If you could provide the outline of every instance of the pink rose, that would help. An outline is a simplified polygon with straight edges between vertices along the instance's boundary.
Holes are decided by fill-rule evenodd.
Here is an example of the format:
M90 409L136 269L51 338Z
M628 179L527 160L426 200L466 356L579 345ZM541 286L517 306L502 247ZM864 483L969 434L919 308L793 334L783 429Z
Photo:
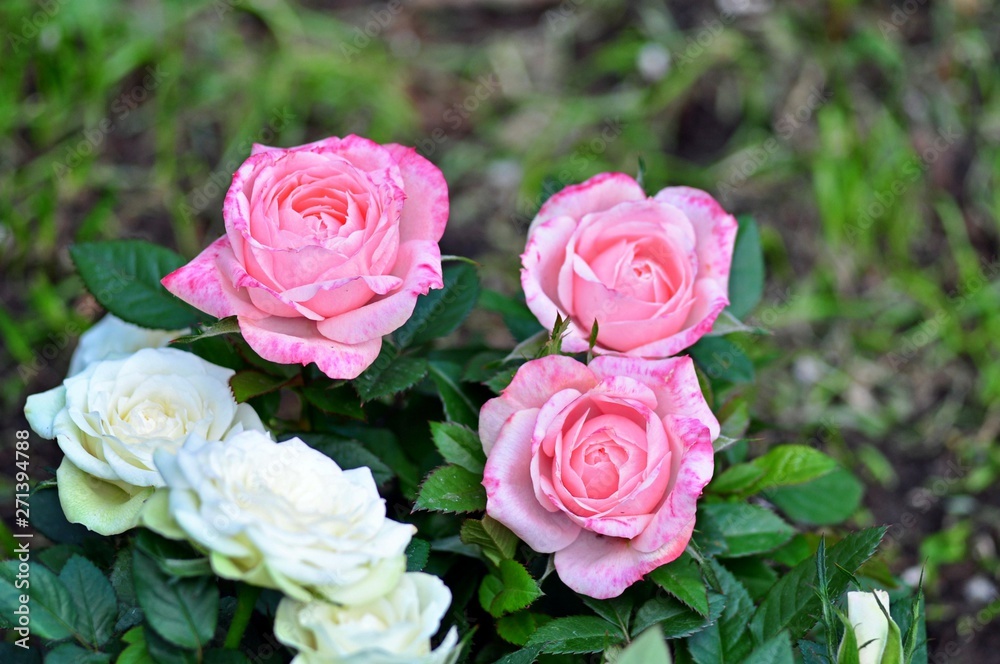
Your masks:
M648 572L679 557L689 541L695 524L696 501L713 474L713 441L719 434L719 425L703 397L691 359L687 356L655 361L623 357L600 356L588 366L566 356L548 356L524 364L501 396L486 403L480 413L479 431L487 457L483 483L487 492L487 513L510 528L535 551L555 554L555 567L562 581L575 591L598 599L617 596Z
M412 314L418 296L443 285L439 244L449 213L447 186L441 172L413 149L393 144L383 145L352 135L285 149L255 145L250 156L235 174L224 203L225 234L188 264L165 277L162 282L171 293L215 317L237 316L243 337L264 359L286 364L315 362L330 378L354 378L372 363L380 351L382 336L400 328Z
M728 304L728 280L738 222L705 192L685 187L668 187L650 199L635 180L622 173L606 173L560 191L544 204L530 226L526 249L522 257L522 283L528 306L544 326L551 330L558 314L571 322L562 346L565 352L586 352L594 320L599 324L596 353L653 358L670 356L692 345L709 330L720 313Z

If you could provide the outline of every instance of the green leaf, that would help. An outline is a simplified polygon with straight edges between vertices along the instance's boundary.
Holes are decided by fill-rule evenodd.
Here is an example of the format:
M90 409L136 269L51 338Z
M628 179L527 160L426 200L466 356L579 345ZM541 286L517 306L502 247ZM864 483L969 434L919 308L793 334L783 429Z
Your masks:
M111 656L105 653L89 651L75 644L68 643L59 646L45 655L44 664L108 664L111 660Z
M184 258L164 247L141 240L117 240L104 242L80 243L70 247L70 255L87 288L105 309L126 321L143 327L157 329L179 329L191 326L203 317L198 311L172 295L159 283L162 278L186 263Z
M763 477L764 471L752 463L740 463L727 468L724 472L712 479L709 489L714 493L721 494L738 494L743 495L748 491Z
M730 305L726 309L738 319L742 319L751 312L761 299L764 288L765 268L758 226L751 216L742 216L738 218L739 227L735 244L729 279L729 293Z
M68 561L59 574L59 578L67 589L74 602L78 619L76 623L77 633L90 645L100 647L112 636L118 613L118 605L116 596L110 582L94 564L82 556L74 556Z
M625 640L625 636L618 627L601 618L594 616L572 616L555 619L540 627L529 639L527 646L540 646L542 652L553 654L576 654L600 652L611 646L619 644Z
M778 487L799 485L822 477L834 471L839 467L836 461L818 450L804 445L781 445L773 448L764 455L753 460L753 464L763 471L763 475L754 485L752 489L754 492Z
M430 362L430 377L436 387L448 420L474 428L478 426L479 409L461 387L460 378L462 372L460 366L451 362L434 361Z
M658 627L654 627L645 631L626 648L619 657L616 664L672 664L672 659L666 645L662 632Z
M905 633L904 646L904 661L908 664L917 664L921 662L926 664L927 660L926 645L926 631L924 611L923 580L922 572L918 587L910 603L908 612L901 612L897 619L900 629Z
M135 547L152 558L166 575L180 577L201 576L212 575L212 570L207 557L185 542L171 540L161 536L147 529L139 529L135 539Z
M118 657L116 664L154 664L148 649L145 636L144 628L140 626L131 629L122 636L122 641L128 644Z
M689 353L706 374L714 381L724 381L732 383L751 383L754 379L754 368L752 362L740 348L727 339L720 337L703 337L693 346L688 349Z
M463 543L480 546L484 555L496 565L499 565L500 561L513 558L519 541L516 535L502 524L488 516L484 516L482 520L468 519L462 523L460 534Z
M726 605L718 621L704 630L693 635L688 641L688 650L696 664L725 664L741 662L750 653L752 641L747 634L747 617L752 612L754 604L745 588L724 567L713 561L713 570L720 584L722 593L726 596Z
M755 556L738 558L728 558L722 562L725 566L740 582L748 591L755 600L762 598L779 577L774 568L764 562L761 557Z
M505 640L515 645L523 646L538 628L552 620L551 616L527 611L520 611L501 617L496 624L498 634Z
M662 628L666 638L683 638L701 631L719 619L726 602L725 595L710 591L708 597L709 610L707 616L701 615L671 596L659 596L649 600L640 607L636 614L632 627L632 636L638 635L651 626L657 624Z
M407 563L407 572L415 572L422 571L426 565L429 557L430 549L430 544L425 540L417 538L412 538L405 551Z
M835 611L844 627L843 637L837 653L837 664L860 664L860 652L855 631L848 618L840 611Z
M365 415L357 395L345 385L334 387L327 387L318 384L308 386L302 389L302 393L305 399L312 405L326 413L343 416L358 420L365 420Z
M474 473L483 474L486 458L482 444L477 433L467 427L453 423L431 422L430 426L434 443L446 462L458 465Z
M794 654L788 633L783 631L765 641L754 649L742 664L795 664Z
M414 498L421 478L417 468L403 450L397 437L391 430L360 423L350 423L331 427L331 431L340 436L358 441L369 451L375 454L399 479L402 490L410 500Z
M582 601L599 616L620 627L623 633L628 634L631 621L631 617L634 606L634 599L632 593L626 592L618 597L602 600L581 596Z
M469 512L484 511L486 506L486 493L481 483L482 477L458 466L452 465L445 465L431 472L420 487L414 509L449 512Z
M703 616L707 616L709 608L708 601L708 590L699 565L689 553L685 551L679 558L654 570L646 577Z
M351 383L363 401L369 401L393 395L408 389L422 380L429 370L426 359L408 356L400 356L398 350L390 344L384 342L382 348L374 363Z
M507 613L524 609L542 594L539 586L520 562L509 560L501 560L497 568L498 574L489 574L484 578L479 591L480 604L494 617L499 617Z
M854 514L859 508L864 489L860 481L849 471L843 468L838 468L828 474L804 484L788 487L778 487L765 492L765 497L773 503L789 518L797 522L810 525L831 525L843 522ZM836 496L837 500L831 500L830 496Z
M289 380L283 377L271 375L251 370L246 370L235 373L230 380L229 384L237 403L244 403L255 397L274 392L281 388Z
M747 464L738 464L727 469L713 484L714 490L721 493L736 493L742 498L770 489L778 487L800 485L825 476L839 468L836 461L816 449L803 445L779 445Z
M370 469L376 484L382 485L390 481L395 475L391 468L374 453L361 443L353 440L343 440L327 434L306 432L308 433L289 433L283 439L298 437L309 445L332 459L344 470L366 467Z
M537 319L527 306L523 300L523 295L519 298L508 297L496 291L488 289L482 289L479 296L478 305L482 309L498 313L503 317L504 322L516 341L520 342L538 333L543 329Z
M541 647L536 646L526 647L512 653L505 655L496 661L495 664L534 664L536 661L541 651Z
M181 648L159 635L156 629L150 629L145 634L146 647L150 657L156 664L203 664L201 653L193 649Z
M825 645L805 640L799 640L797 646L801 659L802 664L831 664L830 659L828 658Z
M250 661L246 655L237 650L231 650L219 648L215 648L205 652L205 656L203 660L203 664L250 664Z
M413 345L422 344L447 335L454 331L465 319L471 311L479 296L479 279L475 266L465 263L447 265L443 271L444 288L431 291L418 298L413 314L407 322L395 332L394 337L399 346L403 348Z
M723 557L737 557L751 555L772 550L784 544L794 536L795 530L772 511L762 507L745 503L716 503L699 505L697 524L700 531L696 539L705 547Z
M69 591L58 577L40 564L29 564L29 570L26 574L19 571L19 560L8 560L0 564L0 605L5 616L20 615L15 613L22 606L20 600L22 595L29 596L30 625L31 633L46 639L57 640L75 636L79 620L73 599Z
M768 593L755 612L750 624L757 641L762 642L766 637L787 629L791 638L796 640L802 637L816 622L821 600L816 591L816 562L811 556L781 577ZM874 554L885 533L885 526L852 533L827 550L827 567L830 572L827 593L829 597L837 597L846 589L853 573Z
M221 319L217 322L204 327L199 332L192 334L180 336L172 340L170 344L188 344L208 338L228 334L240 334L240 329L237 317L235 315Z
M178 578L165 574L151 557L136 548L133 557L133 567L134 583L138 601L144 612L151 628L170 643L189 649L199 649L210 641L213 636L218 618L219 594L214 577L206 576ZM147 642L151 643L150 635L146 634Z
M100 537L80 524L71 524L67 520L61 506L56 487L52 485L44 488L37 486L31 495L31 525L53 542L76 545L82 545L85 541L102 539Z

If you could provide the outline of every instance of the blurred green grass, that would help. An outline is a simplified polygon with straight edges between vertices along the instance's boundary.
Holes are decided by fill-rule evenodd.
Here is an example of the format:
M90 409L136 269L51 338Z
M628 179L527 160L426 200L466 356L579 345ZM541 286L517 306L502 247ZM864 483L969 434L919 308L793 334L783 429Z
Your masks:
M896 574L928 562L937 638L956 639L981 607L966 594L969 578L996 582L1000 516L1000 305L998 246L1000 147L1000 11L985 0L882 3L809 0L789 6L763 0L699 3L608 0L421 2L396 11L394 2L324 8L278 0L13 2L0 4L0 264L4 278L0 288L0 407L10 428L20 427L24 394L48 388L62 378L75 335L97 315L67 260L69 243L108 237L145 237L192 255L222 230L221 203L228 181L254 141L285 145L350 133L414 145L444 170L452 191L452 217L443 250L476 256L490 286L514 292L526 225L545 194L604 170L635 172L642 158L648 190L681 183L710 190L734 213L753 213L761 223L770 272L767 301L752 317L776 334L744 344L767 367L756 403L764 440L802 440L819 430L823 444L860 472L870 488L862 521L903 523L886 552Z

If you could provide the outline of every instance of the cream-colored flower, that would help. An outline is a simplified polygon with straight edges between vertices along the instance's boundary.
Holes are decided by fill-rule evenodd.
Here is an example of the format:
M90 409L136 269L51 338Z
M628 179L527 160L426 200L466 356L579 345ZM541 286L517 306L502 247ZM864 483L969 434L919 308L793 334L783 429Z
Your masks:
M88 365L100 360L121 358L144 348L156 348L165 347L172 339L188 333L189 329L173 331L143 328L124 321L112 314L108 314L81 335L76 349L71 358L68 374L70 376L80 373Z
M858 649L858 660L860 664L902 664L902 647L899 627L887 616L890 606L890 600L887 591L877 589L871 592L847 592L848 619L853 630ZM841 651L845 648L842 642Z
M319 601L304 603L288 598L283 599L278 608L274 627L277 640L300 651L292 664L442 664L454 662L458 654L456 629L451 628L438 648L431 650L431 638L438 631L441 619L451 603L451 593L445 584L435 576L418 572L405 574L394 589L386 595L360 606L346 607Z
M176 454L156 454L156 465L166 481L167 491L156 496L143 516L144 523L167 537L186 537L209 552L214 571L224 578L241 579L258 586L276 588L297 599L308 602L316 595L342 604L362 604L391 590L405 570L405 551L415 528L386 518L386 508L368 467L343 471L333 460L295 438L277 444L260 432L245 432L222 443L191 436Z
M163 480L152 459L157 450L175 451L192 432L211 440L221 440L247 429L265 431L262 423L252 407L235 401L228 383L233 371L208 362L192 354L174 349L149 347L124 358L96 361L52 390L28 397L24 412L30 425L42 438L54 438L66 456L57 472L60 502L69 521L82 524L103 535L117 534L136 525L141 507Z

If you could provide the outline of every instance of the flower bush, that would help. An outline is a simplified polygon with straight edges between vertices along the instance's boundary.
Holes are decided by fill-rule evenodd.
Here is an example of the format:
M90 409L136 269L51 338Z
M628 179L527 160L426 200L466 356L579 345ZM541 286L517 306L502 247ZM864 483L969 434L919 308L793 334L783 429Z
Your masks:
M897 584L871 559L886 531L879 526L853 530L861 492L858 480L817 444L773 443L751 411L757 328L741 322L762 297L764 268L757 227L750 217L734 218L705 192L674 185L648 197L639 181L619 173L602 174L559 192L542 205L527 234L520 295L482 288L474 261L439 254L450 206L442 173L414 150L351 136L286 149L258 146L235 174L222 211L227 233L190 262L164 248L136 240L77 244L70 253L89 291L111 313L83 337L64 384L29 398L25 413L36 434L55 441L65 456L53 482L41 482L30 495L38 529L55 544L29 563L35 614L14 647L40 647L48 662L521 663L540 662L840 663L925 661L921 591ZM0 564L0 605L15 611L21 562ZM454 335L469 317L506 330L508 347L491 347L470 327Z

